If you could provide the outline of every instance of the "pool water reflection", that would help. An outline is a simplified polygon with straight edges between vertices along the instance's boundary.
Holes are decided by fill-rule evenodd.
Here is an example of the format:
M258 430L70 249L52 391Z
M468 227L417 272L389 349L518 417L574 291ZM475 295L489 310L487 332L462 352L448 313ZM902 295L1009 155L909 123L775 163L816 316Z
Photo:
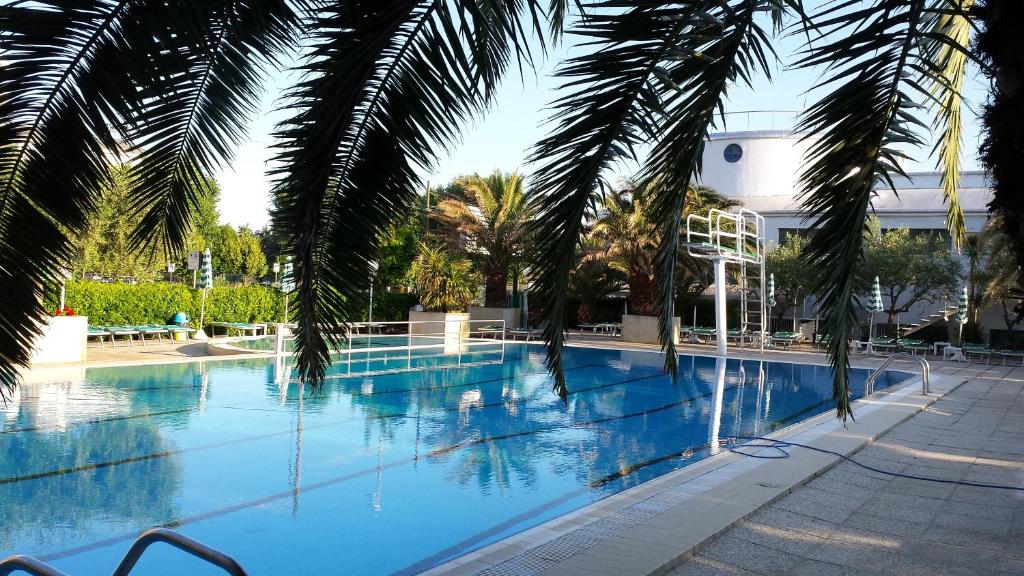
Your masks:
M137 534L150 526L169 526L236 557L251 574L327 573L378 574L419 571L717 452L720 439L730 435L759 434L831 409L831 380L826 367L683 356L678 384L662 373L660 355L648 352L571 348L566 351L568 404L553 395L539 345L507 345L502 363L332 379L316 394L287 379L287 368L269 359L93 369L71 382L23 385L16 400L4 407L0 443L0 554L34 554L73 574L109 573ZM140 574L204 573L205 568L186 556L156 547L139 565ZM853 389L859 396L867 371L853 370ZM908 377L890 372L877 383L879 389Z

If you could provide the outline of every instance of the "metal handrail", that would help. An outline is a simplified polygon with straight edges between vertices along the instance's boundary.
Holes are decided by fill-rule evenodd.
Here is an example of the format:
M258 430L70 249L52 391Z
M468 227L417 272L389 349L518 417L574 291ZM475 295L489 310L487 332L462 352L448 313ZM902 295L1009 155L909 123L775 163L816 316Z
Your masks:
M111 576L126 576L133 568L141 556L150 545L159 542L166 543L220 568L233 576L247 576L246 571L232 558L199 542L174 531L163 528L154 528L144 532L138 537Z
M22 571L35 576L67 576L65 573L42 562L34 558L22 555L16 555L5 558L0 562L0 576L7 576L17 571Z
M891 355L876 369L870 374L865 382L866 394L870 395L874 393L874 385L878 378L889 364L898 359L913 360L917 361L921 365L922 383L922 394L928 394L930 389L930 364L924 357L903 353L897 353Z

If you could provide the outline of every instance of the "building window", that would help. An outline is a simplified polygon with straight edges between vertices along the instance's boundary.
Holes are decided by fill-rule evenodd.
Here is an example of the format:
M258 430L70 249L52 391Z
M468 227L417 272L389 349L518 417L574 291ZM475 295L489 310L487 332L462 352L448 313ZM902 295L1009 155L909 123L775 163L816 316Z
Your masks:
M737 144L733 143L726 146L724 150L724 159L730 163L734 163L740 160L743 154L743 149Z
M778 239L779 244L785 243L787 236L792 235L799 236L806 239L813 237L815 230L808 228L779 228Z

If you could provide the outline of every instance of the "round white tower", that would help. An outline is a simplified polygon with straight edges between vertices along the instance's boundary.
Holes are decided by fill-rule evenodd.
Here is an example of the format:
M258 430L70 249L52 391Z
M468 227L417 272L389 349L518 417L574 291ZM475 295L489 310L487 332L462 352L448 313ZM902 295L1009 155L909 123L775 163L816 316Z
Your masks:
M808 145L800 140L800 136L788 131L749 131L714 134L710 136L703 153L700 183L714 189L725 196L738 199L761 196L791 196L795 194L802 157Z

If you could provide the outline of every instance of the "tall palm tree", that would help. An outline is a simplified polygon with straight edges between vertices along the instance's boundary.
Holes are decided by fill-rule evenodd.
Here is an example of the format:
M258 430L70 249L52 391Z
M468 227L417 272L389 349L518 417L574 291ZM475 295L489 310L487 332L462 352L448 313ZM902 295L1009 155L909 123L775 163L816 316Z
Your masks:
M515 263L515 259L523 250L529 216L529 212L521 176L515 173L506 174L496 171L486 178L477 174L457 179L466 199L446 198L438 204L435 217L449 229L455 231L469 241L468 252L481 261L485 280L485 305L492 307L505 307L509 270Z
M532 63L527 35L560 39L567 8L584 4L567 0L361 0L216 0L176 3L146 0L38 1L0 5L0 292L0 381L13 384L43 320L42 294L71 256L68 235L81 232L105 183L109 157L129 155L139 170L132 194L142 218L135 234L139 243L156 238L169 250L181 249L197 204L191 184L224 164L244 132L245 121L257 108L266 72L298 57L300 78L282 101L288 117L277 132L274 223L295 263L299 375L316 384L330 361L328 339L360 314L380 231L411 205L430 165L456 139L463 121L487 110L508 65ZM564 92L553 105L551 133L534 148L536 209L534 294L549 317L545 332L556 390L565 393L561 356L566 292L576 249L610 167L633 158L640 144L651 151L637 177L642 185L662 179L650 198L650 214L661 234L655 265L667 368L676 370L670 323L682 211L705 144L730 88L772 70L772 37L792 15L792 31L808 38L795 65L824 71L814 93L823 94L804 114L797 128L813 138L801 184L804 214L817 230L806 261L820 271L817 292L827 333L846 334L855 323L853 289L864 222L876 182L891 182L906 147L924 143L917 106L931 105L953 234L961 239L963 221L956 198L964 62L979 58L994 81L986 117L986 161L995 182L993 209L1002 214L1020 262L1024 262L1024 208L1019 150L1024 138L1020 1L986 0L972 13L973 0L871 0L823 3L808 15L799 0L735 0L651 1L591 0L569 35L588 47L558 69ZM839 416L849 414L848 351L839 337L829 347ZM973 28L982 29L976 50L969 47Z
M602 245L605 257L613 267L625 273L629 290L629 309L635 315L653 315L656 293L654 260L657 250L659 234L653 221L649 216L649 209L644 197L635 190L625 189L609 193L602 202L603 211L593 225L590 234L592 240Z

